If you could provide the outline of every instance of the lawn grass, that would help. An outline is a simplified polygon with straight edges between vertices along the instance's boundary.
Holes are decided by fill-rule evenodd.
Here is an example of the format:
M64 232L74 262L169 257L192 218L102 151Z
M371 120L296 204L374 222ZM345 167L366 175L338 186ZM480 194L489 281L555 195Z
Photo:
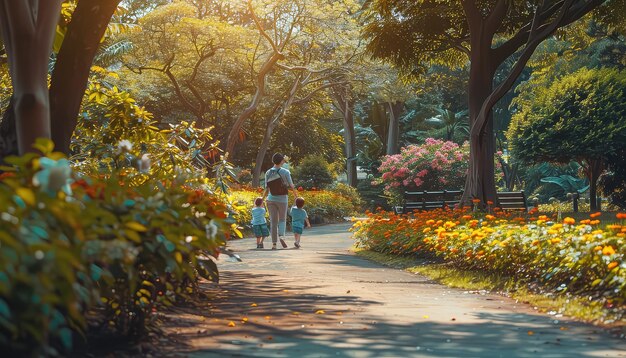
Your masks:
M548 292L542 293L529 289L529 284L520 282L510 277L490 273L458 269L444 263L390 255L362 249L353 249L357 255L389 267L400 269L413 273L417 273L448 286L468 290L483 290L503 295L534 307L539 312L560 314L608 328L614 328L626 333L626 322L613 311L606 309L603 302L592 300L586 297L567 295Z

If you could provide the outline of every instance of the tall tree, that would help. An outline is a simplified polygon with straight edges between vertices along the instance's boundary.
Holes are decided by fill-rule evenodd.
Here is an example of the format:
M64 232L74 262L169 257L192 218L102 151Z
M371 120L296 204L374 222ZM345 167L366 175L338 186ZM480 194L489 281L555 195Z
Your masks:
M51 138L48 85L47 80L49 61L56 27L60 16L61 0L36 0L27 2L19 1L3 0L0 4L0 30L7 54L13 89L13 104L19 153L21 154L32 151L32 145L38 137Z
M51 83L49 91L50 101L50 114L52 126L52 138L58 151L69 153L71 137L76 126L81 103L85 92L91 67L111 18L118 7L120 0L80 0L73 14L56 59L56 63L51 76Z
M493 158L495 151L492 108L512 87L538 45L561 28L579 19L604 3L622 7L621 0L589 0L523 1L499 0L491 1L469 0L454 1L428 0L418 2L407 0L370 0L365 3L366 14L364 35L369 41L369 48L374 56L391 61L409 73L417 75L424 72L429 63L442 63L461 65L469 58L470 64L470 76L468 85L470 130L470 167L465 186L464 203L475 197L484 201L497 201ZM516 53L516 62L501 82L494 85L494 77L498 67Z

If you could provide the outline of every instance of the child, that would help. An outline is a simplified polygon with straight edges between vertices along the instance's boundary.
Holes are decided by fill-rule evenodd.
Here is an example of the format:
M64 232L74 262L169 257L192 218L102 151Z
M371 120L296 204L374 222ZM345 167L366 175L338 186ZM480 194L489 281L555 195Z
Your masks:
M300 197L295 200L295 206L291 208L290 213L291 218L292 216L292 229L294 233L295 242L294 246L299 249L301 247L300 242L301 236L306 223L306 227L311 227L308 217L307 212L303 209L304 203L304 199Z
M266 215L266 210L263 206L263 198L259 197L256 198L254 203L255 207L251 210L252 216L252 220L253 230L257 240L257 249L263 249L263 239L269 236L269 229L268 229L265 217Z

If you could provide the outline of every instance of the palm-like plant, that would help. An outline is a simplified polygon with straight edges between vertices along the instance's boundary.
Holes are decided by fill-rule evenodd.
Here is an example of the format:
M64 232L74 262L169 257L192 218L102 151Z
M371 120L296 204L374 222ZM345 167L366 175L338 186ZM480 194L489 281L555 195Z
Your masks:
M466 138L469 134L470 127L469 126L468 110L464 110L459 112L455 112L444 108L437 109L438 114L434 117L425 120L426 123L433 126L440 132L438 136L443 138L449 141L453 141L455 137L455 134L460 133Z

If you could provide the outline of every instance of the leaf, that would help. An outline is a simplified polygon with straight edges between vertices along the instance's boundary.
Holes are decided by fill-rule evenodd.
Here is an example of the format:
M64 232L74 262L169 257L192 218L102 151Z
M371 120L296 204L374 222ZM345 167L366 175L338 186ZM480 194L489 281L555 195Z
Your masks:
M318 310L314 313L317 314L325 314L325 311L323 310Z
M130 229L139 232L145 232L149 230L143 225L137 222L133 221L125 223L125 226Z
M41 152L42 154L47 155L51 153L54 149L54 144L51 139L41 138L37 138L32 146L35 149Z
M24 187L20 187L15 190L15 191L17 195L18 196L27 204L31 206L34 206L36 202L36 198L34 192L29 188Z
M229 328L230 327L234 327L236 326L235 322L231 321L228 323Z

